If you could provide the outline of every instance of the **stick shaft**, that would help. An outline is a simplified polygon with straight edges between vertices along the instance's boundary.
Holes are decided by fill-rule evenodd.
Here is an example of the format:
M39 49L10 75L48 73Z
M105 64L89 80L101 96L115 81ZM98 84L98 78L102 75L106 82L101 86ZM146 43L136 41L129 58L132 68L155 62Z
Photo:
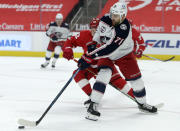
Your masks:
M164 62L169 61L175 58L175 56L172 57L166 60L162 60L154 57L143 54L143 56L148 57L148 58L160 61Z
M42 115L38 120L37 122L36 120L36 125L38 125L42 120L48 112L58 99L64 91L66 88L74 78L80 70L80 68L78 68L78 69L72 76L64 86L54 99L45 111Z

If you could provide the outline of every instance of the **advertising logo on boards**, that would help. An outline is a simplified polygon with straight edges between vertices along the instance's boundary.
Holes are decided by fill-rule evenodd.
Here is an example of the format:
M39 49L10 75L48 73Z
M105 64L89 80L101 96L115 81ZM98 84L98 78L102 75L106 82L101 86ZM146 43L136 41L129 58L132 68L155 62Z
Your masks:
M146 40L145 43L147 47L158 48L180 48L180 40L174 40L176 41L168 40L160 40L152 39L150 40Z
M0 50L7 50L22 51L30 51L32 48L32 42L31 42L32 40L31 35L27 34L9 34L3 33L5 34L0 34Z
M151 6L154 6L154 10L156 11L160 11L164 10L165 11L180 11L180 1L178 0L159 0L155 1L151 0L125 0L128 5L128 9L131 11L134 11L139 10L151 4Z
M152 3L152 0L126 0L127 4L128 4L128 8L130 11L137 10L143 8L148 5ZM131 4L132 1L133 4Z

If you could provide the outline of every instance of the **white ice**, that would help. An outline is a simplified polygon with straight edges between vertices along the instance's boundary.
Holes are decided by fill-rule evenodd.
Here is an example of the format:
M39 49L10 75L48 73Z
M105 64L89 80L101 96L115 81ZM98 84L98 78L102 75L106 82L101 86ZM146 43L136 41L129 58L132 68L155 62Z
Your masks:
M102 115L98 122L90 121L85 119L86 109L83 105L83 102L89 98L81 91L81 90L73 80L46 116L38 126L33 128L26 128L25 131L180 131L180 62L139 61L140 68L141 68L147 92L147 101L151 104L165 103L164 107L160 109L158 114L154 115L141 114L134 102L110 86L108 86L102 101L102 107L99 109ZM40 69L40 64L44 62L44 58L18 57L0 57L0 131L18 131L17 126L17 119L22 118L34 121L38 120L39 118L67 81L71 76L72 72L77 68L75 62L63 59L59 59L56 69L52 70L50 66L46 69ZM90 82L93 84L93 80Z

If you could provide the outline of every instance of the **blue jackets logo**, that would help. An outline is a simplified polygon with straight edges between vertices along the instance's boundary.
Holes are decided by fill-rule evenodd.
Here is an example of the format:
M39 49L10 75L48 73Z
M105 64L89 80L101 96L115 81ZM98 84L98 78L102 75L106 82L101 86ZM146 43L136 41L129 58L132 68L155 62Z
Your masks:
M13 48L11 47L17 48L21 48L21 45L22 41L20 40L10 40L6 39L8 40L0 40L0 48L3 47L10 47Z
M153 40L146 40L145 42L146 46L154 48L180 48L180 40L174 40L176 41L168 40L155 40L151 39Z

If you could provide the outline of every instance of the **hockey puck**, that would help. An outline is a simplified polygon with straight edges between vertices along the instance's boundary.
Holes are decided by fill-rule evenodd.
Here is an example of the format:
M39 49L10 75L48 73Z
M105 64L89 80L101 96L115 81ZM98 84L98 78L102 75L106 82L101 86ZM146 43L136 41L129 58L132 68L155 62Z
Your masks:
M26 127L24 126L19 126L18 129L24 129Z

